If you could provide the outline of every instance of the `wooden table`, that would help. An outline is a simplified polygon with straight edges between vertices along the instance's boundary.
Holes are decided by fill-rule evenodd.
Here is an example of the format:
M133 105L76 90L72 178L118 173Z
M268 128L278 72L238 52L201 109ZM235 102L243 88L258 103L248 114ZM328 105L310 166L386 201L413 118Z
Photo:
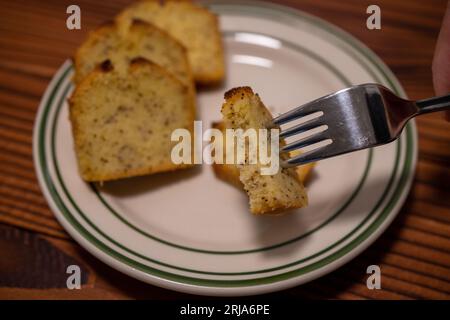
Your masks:
M102 263L89 254L71 239L53 217L38 186L32 160L32 130L36 111L41 97L54 72L74 51L88 31L98 24L113 17L128 1L97 1L79 0L75 2L82 9L82 30L70 31L65 27L66 8L75 1L61 0L25 0L5 1L1 2L0 21L0 298L84 298L88 299L123 298L173 299L194 297L154 287L125 276ZM418 118L419 138L419 160L413 187L400 214L381 238L356 259L329 275L300 287L269 295L308 298L357 299L413 299L418 298L449 299L450 293L450 124L445 122L440 113ZM371 47L392 69L400 80L410 98L417 99L432 96L431 65L433 50L446 3L442 0L426 1L417 0L377 1L382 13L382 30L370 31L365 27L367 5L372 1L348 0L342 1L282 0L284 4L306 11L323 18L348 31ZM88 271L83 278L83 290L65 290L66 279L65 266L75 263ZM382 272L382 290L368 290L366 286L366 267L372 264L380 265Z

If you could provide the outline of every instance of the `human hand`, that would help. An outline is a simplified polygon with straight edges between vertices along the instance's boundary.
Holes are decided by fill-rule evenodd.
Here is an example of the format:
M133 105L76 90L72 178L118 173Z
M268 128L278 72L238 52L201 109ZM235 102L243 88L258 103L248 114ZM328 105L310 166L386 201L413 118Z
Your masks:
M449 0L446 10L437 42L436 46L432 65L433 83L436 94L437 96L447 94L450 92L450 2ZM447 112L446 115L447 120L450 121L450 112Z

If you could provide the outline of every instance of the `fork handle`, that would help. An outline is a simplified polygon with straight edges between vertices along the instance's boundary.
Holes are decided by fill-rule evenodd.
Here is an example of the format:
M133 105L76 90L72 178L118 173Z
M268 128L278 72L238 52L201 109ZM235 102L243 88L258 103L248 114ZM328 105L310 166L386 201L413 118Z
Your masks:
M450 94L442 96L430 98L416 101L416 105L418 106L419 110L418 114L422 114L427 113L448 110L450 110Z

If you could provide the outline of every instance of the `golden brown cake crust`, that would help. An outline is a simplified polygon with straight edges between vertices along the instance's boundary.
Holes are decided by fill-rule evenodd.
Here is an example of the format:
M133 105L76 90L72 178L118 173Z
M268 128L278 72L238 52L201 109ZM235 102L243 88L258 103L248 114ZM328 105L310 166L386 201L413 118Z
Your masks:
M225 91L224 98L227 100L239 98L239 95L245 94L248 95L252 95L254 94L253 90L249 87L247 86L243 86L245 87L236 87L231 89L226 92Z

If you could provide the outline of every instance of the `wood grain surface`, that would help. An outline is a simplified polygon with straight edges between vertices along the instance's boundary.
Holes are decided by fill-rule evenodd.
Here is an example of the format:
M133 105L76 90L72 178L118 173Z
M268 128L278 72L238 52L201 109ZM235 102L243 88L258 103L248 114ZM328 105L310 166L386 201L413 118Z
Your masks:
M0 5L0 298L75 299L124 299L133 298L162 299L197 298L151 286L130 278L108 267L89 254L72 240L54 218L38 186L32 160L32 132L36 112L41 96L54 73L64 60L71 56L88 31L117 14L130 1L60 0L24 0L8 1L2 0ZM351 299L450 299L450 127L441 114L432 114L418 118L419 140L419 160L412 189L399 215L379 240L353 261L327 276L302 286L268 295L304 298ZM446 1L432 0L376 1L382 11L382 30L369 31L365 26L366 10L371 1L349 0L283 0L278 2L319 16L339 26L364 42L386 62L400 80L410 98L419 99L434 95L431 78L431 60ZM82 290L67 290L65 268L74 262L83 269ZM67 6L76 3L82 9L82 30L69 31L65 25ZM369 290L366 286L366 267L373 264L380 265L382 272L382 290Z

